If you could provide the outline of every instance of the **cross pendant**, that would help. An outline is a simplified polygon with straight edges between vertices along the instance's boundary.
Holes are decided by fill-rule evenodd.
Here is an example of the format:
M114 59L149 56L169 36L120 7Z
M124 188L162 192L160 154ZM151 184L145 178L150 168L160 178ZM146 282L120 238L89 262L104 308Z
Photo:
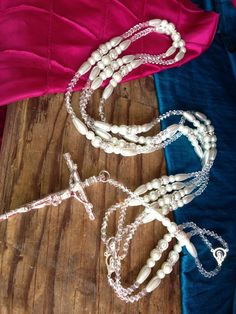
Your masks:
M69 186L68 189L62 190L62 191L50 194L47 196L35 201L26 204L19 208L10 211L0 215L0 222L8 219L18 214L28 212L35 209L42 208L46 206L57 206L63 201L72 197L84 205L86 212L91 220L94 220L95 218L93 211L93 205L89 201L85 191L83 187L83 183L80 178L79 174L77 170L77 165L73 161L70 154L67 153L63 155L67 165L70 172Z

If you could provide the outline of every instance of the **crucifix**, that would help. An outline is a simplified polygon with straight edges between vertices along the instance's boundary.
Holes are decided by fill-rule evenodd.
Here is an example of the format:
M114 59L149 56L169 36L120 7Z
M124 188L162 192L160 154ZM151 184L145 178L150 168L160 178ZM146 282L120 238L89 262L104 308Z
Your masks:
M67 166L70 172L69 185L67 189L54 193L48 195L40 199L26 204L18 208L2 214L0 216L0 222L8 219L18 214L29 212L35 209L42 208L46 206L57 206L65 200L70 198L74 198L78 201L83 204L86 212L91 220L94 220L95 218L93 211L93 206L91 202L89 202L87 195L84 188L89 185L96 182L104 182L104 173L106 172L101 172L98 177L94 176L89 178L82 182L77 169L77 165L73 161L69 153L65 153L64 156Z

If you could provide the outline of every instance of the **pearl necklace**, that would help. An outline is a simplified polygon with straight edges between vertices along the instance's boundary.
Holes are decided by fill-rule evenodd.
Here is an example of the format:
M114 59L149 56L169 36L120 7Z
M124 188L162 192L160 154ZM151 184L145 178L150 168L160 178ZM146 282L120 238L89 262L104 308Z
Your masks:
M138 134L147 132L163 119L167 118L171 115L182 115L183 111L171 112L162 116L158 119L154 119L152 122L141 125L132 125L128 126L124 125L119 126L106 123L103 109L105 102L111 95L114 89L121 80L133 70L144 64L148 64L170 65L181 60L184 56L186 52L185 44L180 35L176 30L174 25L165 20L155 19L142 23L138 24L122 35L111 39L111 40L99 46L97 50L93 52L86 62L82 64L69 84L65 96L65 105L74 125L78 131L89 139L94 147L101 147L107 153L113 153L120 154L124 156L131 156L143 153L148 153L166 146L166 141L169 141L177 132L183 121L178 125L173 126L153 137L145 137ZM167 35L172 39L172 45L167 51L158 55L140 54L118 56L129 47L131 43L152 32L155 32ZM95 90L99 88L109 78L108 84L103 92L99 107L99 113L101 117L101 121L95 120L87 114L86 109L90 99ZM77 117L72 107L71 100L73 90L78 82L79 78L90 71L89 77L87 82L82 90L80 101L80 110L83 122Z
M197 267L202 275L209 278L215 276L220 270L223 262L229 250L226 242L218 235L211 231L197 227L192 221L179 226L164 215L168 213L159 201L163 199L163 204L166 203L167 197L160 198L158 202L149 202L159 195L157 191L162 195L173 190L179 190L169 195L171 200L176 200L176 195L183 196L183 200L180 204L179 196L177 204L180 207L192 200L193 196L202 192L205 186L201 186L202 181L208 174L212 161L208 165L205 169L199 172L190 174L178 174L174 176L164 176L160 178L139 187L133 192L122 184L112 179L107 171L103 171L97 176L93 176L82 182L77 170L77 166L73 162L69 153L64 155L70 173L69 188L62 191L51 194L39 200L34 201L14 210L0 215L0 221L6 220L17 215L48 206L57 206L63 201L72 197L83 204L89 218L94 221L93 205L89 201L84 189L96 183L110 184L128 195L124 201L116 204L106 210L102 224L101 231L101 238L105 245L105 255L108 274L108 282L114 290L118 297L127 302L135 302L158 287L162 279L172 271L174 265L178 260L181 249L185 246L190 255L194 257ZM157 246L150 252L150 256L145 264L141 269L134 284L128 288L124 288L121 283L121 263L127 255L131 240L140 225L147 223L153 220L158 220L167 228L168 233L164 235L163 239L159 240ZM194 245L190 242L190 236L199 235L210 250L217 263L216 269L209 271L205 270L198 258L197 252ZM178 241L169 253L168 257L156 274L137 294L132 295L145 281L150 275L152 269L160 258L162 254L168 247L170 241L174 238ZM124 226L125 219L128 207L136 206L138 205L144 206L144 210L131 224ZM106 232L111 214L118 211L119 213L116 235L108 237ZM210 236L217 240L222 245L214 249L205 235ZM148 190L148 189L156 188L155 197L140 196ZM168 207L174 209L172 201L167 201ZM185 196L194 190L196 190L195 194ZM192 229L187 234L184 229ZM172 188L168 188L173 181Z

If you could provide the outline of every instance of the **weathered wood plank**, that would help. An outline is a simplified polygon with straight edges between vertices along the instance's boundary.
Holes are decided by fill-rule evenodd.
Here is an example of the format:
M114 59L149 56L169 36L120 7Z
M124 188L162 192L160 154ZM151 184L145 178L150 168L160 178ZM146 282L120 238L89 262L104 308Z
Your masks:
M163 281L159 289L150 296L135 304L125 304L116 297L107 282L103 246L100 239L100 227L104 209L124 197L121 193L109 186L96 185L87 189L88 194L95 207L97 219L92 222L88 219L82 206L75 201L70 200L57 207L44 208L32 213L26 214L1 224L0 229L0 313L55 313L59 314L78 313L146 313L180 313L178 266L176 266L173 273ZM51 95L22 101L8 107L7 117L0 160L0 193L1 211L12 209L36 198L67 187L69 174L62 157L63 153L69 151L78 165L82 179L98 173L103 169L107 169L111 175L133 189L137 186L163 174L165 170L163 151L145 155L126 158L114 155L107 155L102 151L93 148L87 140L76 132L67 115L63 105L63 95ZM107 119L116 123L131 123L148 122L157 112L156 98L151 77L121 85L112 99L113 104L108 104L106 108ZM144 225L136 234L131 251L124 267L124 283L133 282L141 266L146 261L150 250L165 231L159 223ZM73 101L78 103L79 93L75 93ZM134 218L136 214L131 208L128 215ZM89 112L94 116L97 108L92 107ZM95 104L99 96L99 91L93 98Z

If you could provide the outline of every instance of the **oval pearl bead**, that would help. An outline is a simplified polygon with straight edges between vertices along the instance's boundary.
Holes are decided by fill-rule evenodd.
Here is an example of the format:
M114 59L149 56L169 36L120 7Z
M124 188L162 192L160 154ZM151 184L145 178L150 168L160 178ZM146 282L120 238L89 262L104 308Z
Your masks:
M215 159L217 154L217 150L215 148L211 148L209 151L209 160L214 161Z
M110 97L113 92L114 89L112 85L109 84L104 90L102 96L102 98L106 100Z
M129 134L124 134L124 136L123 134L124 138L132 142L137 143L139 139L139 137L138 136L134 134L135 135Z
M178 124L174 124L170 126L166 129L166 132L168 137L172 137L177 131L179 129L179 125Z
M140 200L135 199L131 199L130 201L129 199L129 206L137 206L141 205L141 204Z
M121 36L117 36L117 37L112 38L110 41L112 47L114 47L118 45L122 40L122 37Z
M151 281L150 280L146 287L146 291L149 293L156 289L160 284L161 280L158 276L156 276L152 278Z
M138 275L136 279L136 282L140 284L142 284L147 278L150 274L151 272L151 268L145 265L146 266L143 266Z
M195 119L194 115L188 112L184 112L183 115L189 122L193 122Z
M176 58L174 58L176 62L177 62L183 59L183 58L185 54L183 51L181 51L174 57Z
M198 156L202 159L204 154L203 153L203 152L200 146L197 144L198 145L194 145L194 150Z
M133 192L139 195L141 195L147 192L148 190L146 184L144 184L140 186Z
M178 174L176 175L175 176L175 180L178 181L183 181L189 178L189 174Z
M96 134L103 139L108 141L109 140L113 137L110 135L110 134L103 130L96 128L95 131Z
M185 184L181 182L175 182L177 183L173 183L172 186L173 190L179 190L185 187Z
M88 131L87 127L86 126L81 120L76 117L75 117L71 119L73 120L72 121L74 125L79 132L80 133L83 135L85 135Z
M194 198L195 196L191 194L186 196L183 198L183 203L186 204L190 203Z
M195 112L195 116L201 120L202 122L203 120L203 122L207 120L207 118L204 114L199 112Z
M110 131L111 129L111 128L110 124L109 124L105 122L96 120L95 122L94 120L94 126L105 131Z
M195 258L198 256L195 246L190 241L186 241L188 242L185 244L187 250L190 254L191 255Z
M131 149L127 148L120 148L120 151L121 155L129 157L129 156L133 156L137 154L136 150Z
M152 213L147 214L143 219L142 222L145 224L150 222L156 219Z
M131 44L131 40L128 39L126 40L122 42L121 42L119 46L122 51L126 50L129 46Z
M104 71L107 77L108 78L112 76L113 72L113 69L112 71L111 66L110 68L109 66L105 68Z
M91 67L91 64L88 62L84 62L80 67L78 71L79 74L82 75L83 75L89 71Z
M151 20L147 23L151 26L154 26L155 27L160 25L161 21L160 19L153 19Z
M168 57L175 53L176 51L176 47L172 46L166 51L166 54L165 52L166 57Z
M128 63L134 60L135 56L133 55L125 55L127 56L123 56L122 59L124 63Z
M143 64L143 61L141 60L133 60L131 63L132 69L134 69L138 67Z
M101 86L103 82L102 78L98 77L96 78L95 79L92 83L91 85L91 89L95 90Z
M91 80L94 80L98 75L100 72L100 70L98 66L95 66L92 70L89 76L90 81Z

